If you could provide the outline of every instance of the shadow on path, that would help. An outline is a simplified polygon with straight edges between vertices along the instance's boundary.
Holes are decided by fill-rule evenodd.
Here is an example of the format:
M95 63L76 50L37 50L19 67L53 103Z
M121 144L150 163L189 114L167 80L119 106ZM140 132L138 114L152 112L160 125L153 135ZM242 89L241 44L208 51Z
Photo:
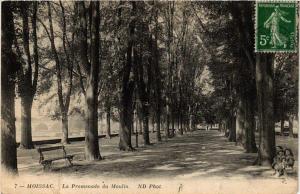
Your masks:
M101 147L101 153L105 160L89 162L83 160L83 142L77 142L67 146L68 153L76 153L77 155L74 160L74 167L57 167L52 170L52 173L61 173L66 175L79 176L81 177L86 176L90 177L95 176L104 176L120 178L132 177L155 178L160 177L176 179L181 178L230 177L242 177L246 178L265 177L273 178L272 175L273 171L266 167L254 166L252 164L257 154L244 153L243 149L232 142L228 142L218 131L197 131L170 139L166 142L158 143L149 146L138 148L138 152L120 152L117 148L118 138L100 141ZM38 164L23 169L24 172L33 172L39 174L43 174L43 172ZM290 177L297 177L296 170L289 172ZM154 142L155 134L151 134L152 142ZM36 155L31 157L36 158Z

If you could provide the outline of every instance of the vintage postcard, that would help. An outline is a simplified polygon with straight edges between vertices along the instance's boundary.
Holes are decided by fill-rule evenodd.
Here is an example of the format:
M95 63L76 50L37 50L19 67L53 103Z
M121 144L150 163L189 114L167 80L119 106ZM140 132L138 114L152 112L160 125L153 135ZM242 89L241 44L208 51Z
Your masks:
M293 1L148 1L1 1L1 193L8 194L213 194L294 194L298 192L299 72L299 11L299 2Z

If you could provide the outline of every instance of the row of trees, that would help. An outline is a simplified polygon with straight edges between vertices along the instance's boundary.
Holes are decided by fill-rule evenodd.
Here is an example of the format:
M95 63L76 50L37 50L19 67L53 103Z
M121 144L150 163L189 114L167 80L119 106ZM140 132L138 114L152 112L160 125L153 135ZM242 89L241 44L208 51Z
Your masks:
M212 30L210 43L218 42L217 50L223 50L223 52L218 52L209 65L214 79L215 91L212 95L216 100L212 100L209 107L211 111L209 115L214 117L215 121L220 123L222 130L227 131L226 135L230 141L233 141L244 147L246 152L258 152L258 157L256 163L260 164L265 163L271 163L275 155L275 121L279 120L284 121L290 115L293 119L298 115L298 96L298 54L263 54L254 52L254 24L253 17L254 3L248 2L242 2L238 3L227 3L222 5L215 3L209 3L209 9L214 11L209 12L209 17L223 18L223 22ZM255 141L255 134L256 122L258 125L259 137L258 141ZM210 24L215 25L212 19ZM220 53L221 57L217 57Z
M283 91L276 100L284 103L276 112L295 115L297 96L297 75L290 79L290 85L282 85L281 77L286 77L297 68L296 55L285 55L275 56L271 54L255 54L253 48L254 25L252 18L253 2L217 2L157 2L153 1L105 2L62 2L4 2L2 16L2 74L1 111L2 151L1 162L9 169L17 170L16 153L14 103L16 85L17 96L21 98L21 147L27 149L33 148L31 129L31 111L34 100L41 98L41 107L51 104L51 117L61 119L63 135L62 142L68 144L68 116L75 112L85 117L85 157L88 161L101 159L98 137L98 117L105 113L107 120L107 135L110 136L110 120L114 119L120 123L119 138L119 150L133 151L131 137L135 127L140 124L145 145L150 144L149 131L149 122L155 123L158 142L162 140L161 128L165 138L173 137L176 127L179 134L196 129L196 123L204 121L208 123L219 123L222 129L229 131L228 138L243 146L247 152L257 152L254 132L256 115L259 120L259 129L260 133L258 163L271 163L275 153L275 147L273 93L274 83L276 91ZM202 74L207 71L211 72L209 77ZM273 67L275 60L277 65L275 71ZM291 62L294 69L288 68ZM274 71L278 78L274 80ZM289 107L291 98L293 106ZM14 150L9 153L4 150Z

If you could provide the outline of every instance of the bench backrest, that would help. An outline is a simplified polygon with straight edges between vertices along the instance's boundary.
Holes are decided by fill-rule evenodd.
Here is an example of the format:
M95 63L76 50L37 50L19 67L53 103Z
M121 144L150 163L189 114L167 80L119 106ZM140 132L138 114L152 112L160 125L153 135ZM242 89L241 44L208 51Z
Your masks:
M64 148L63 144L62 146L58 146L46 147L40 147L38 148L38 152L44 152L51 151L55 150L64 149Z
M43 161L44 160L44 156L43 152L53 151L58 150L62 150L63 153L62 153L64 157L67 155L64 145L61 145L59 146L44 147L40 147L36 150L39 152L40 156L39 162Z

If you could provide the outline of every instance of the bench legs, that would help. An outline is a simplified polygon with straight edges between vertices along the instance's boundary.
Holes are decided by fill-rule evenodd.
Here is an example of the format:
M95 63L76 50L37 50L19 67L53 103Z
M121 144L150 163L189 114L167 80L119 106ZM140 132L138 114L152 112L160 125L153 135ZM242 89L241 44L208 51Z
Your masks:
M70 165L71 166L73 166L72 159L73 161L73 157L70 157L66 158Z
M48 171L51 170L52 161L44 161L40 163L43 165L43 169L44 171ZM73 161L73 157L65 157L65 161L68 163L69 163L70 166L73 166L72 159Z
M52 161L50 161L43 164L43 169L44 171L48 171L51 170Z

